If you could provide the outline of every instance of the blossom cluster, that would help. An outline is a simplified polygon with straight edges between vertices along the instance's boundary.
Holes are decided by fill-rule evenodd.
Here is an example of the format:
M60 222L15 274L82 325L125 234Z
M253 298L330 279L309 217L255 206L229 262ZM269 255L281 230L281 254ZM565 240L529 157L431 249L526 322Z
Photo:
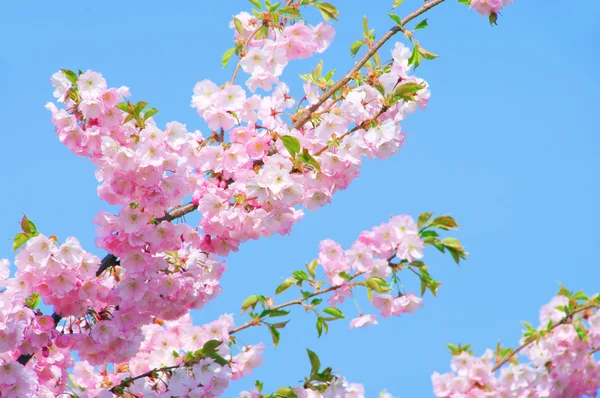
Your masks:
M107 266L71 236L62 244L56 237L24 233L28 241L15 257L16 275L9 279L9 261L0 262L0 397L48 397L71 393L83 397L137 396L160 397L182 396L213 397L222 395L231 381L245 376L262 363L263 344L244 346L238 354L232 352L233 318L227 314L204 326L192 326L189 310L201 308L221 292L220 279L226 267L223 258L245 241L288 232L302 218L304 209L314 210L330 202L334 194L357 178L364 158L388 158L401 148L406 138L401 125L406 116L427 105L430 97L427 82L411 74L413 53L401 43L395 43L389 62L354 75L337 93L324 95L332 85L331 73L322 79L320 65L304 85L301 100L294 99L280 78L288 62L326 51L336 32L327 22L313 26L302 20L275 19L270 13L252 14L241 12L232 21L239 63L230 82L220 86L208 79L195 84L192 104L211 132L205 135L176 121L159 128L153 117L158 111L144 102L132 103L128 87L110 87L100 72L60 70L51 77L57 103L48 103L58 139L76 155L88 157L97 167L98 196L119 210L114 214L101 210L93 220L97 227L97 246L108 251L114 259ZM347 250L330 240L321 243L319 260L334 291L329 303L334 306L351 294L350 271L365 278L361 283L376 291L371 301L384 317L412 312L422 305L421 299L413 294L390 295L383 280L411 264L425 272L419 263L425 243L412 217L400 216L365 233ZM364 388L337 376L322 396L363 397ZM196 208L202 217L197 228L170 221ZM349 323L353 328L377 322L375 315L361 315ZM473 1L471 6L481 12L498 12L491 3ZM53 316L44 315L36 307L40 301L55 308ZM234 84L239 69L247 74L245 86ZM317 397L313 390L297 388L299 397ZM292 3L292 15L301 4L324 5L315 0ZM191 204L179 205L190 196Z
M347 282L345 275L360 274L367 280L374 278L385 280L391 276L393 268L390 261L396 258L407 263L423 257L424 244L418 233L418 228L413 218L407 215L393 216L389 221L360 234L358 240L353 243L350 249L343 250L340 244L332 240L328 239L321 242L318 260L323 267L329 282L332 286L339 286L328 302L334 306L341 303L352 294L351 284ZM371 304L378 309L383 317L397 316L408 312L412 313L422 305L422 298L411 293L401 294L395 297L388 293L377 293L372 296ZM377 323L376 315L361 315L357 318L352 320L350 326L354 328Z
M600 362L592 356L600 346L600 316L596 310L598 305L584 307L584 318L571 321L564 311L568 311L569 298L563 295L558 295L540 309L540 326L537 331L530 329L522 341L523 347L521 351L530 362L524 363L510 357L507 366L500 369L498 353L488 349L483 356L478 358L465 351L453 356L451 364L452 372L443 374L434 373L432 377L434 394L439 397L523 397L527 396L556 398L567 397L595 396L600 388ZM571 317L578 312L573 311Z

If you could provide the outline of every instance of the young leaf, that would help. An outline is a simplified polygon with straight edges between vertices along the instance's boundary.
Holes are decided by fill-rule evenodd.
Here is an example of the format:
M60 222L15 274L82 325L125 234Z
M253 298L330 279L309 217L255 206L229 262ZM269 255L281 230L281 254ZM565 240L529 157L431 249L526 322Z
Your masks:
M427 19L425 19L418 23L414 29L415 30L423 29L427 27L428 26Z
M13 251L15 251L15 252L22 246L30 239L30 236L22 232L17 234L13 240Z
M390 13L388 15L398 26L402 26L402 22L401 18L398 15Z
M302 270L296 270L298 271L294 271L293 274L298 280L309 280L309 278L307 274Z
M275 397L280 398L297 398L297 394L292 388L288 387L280 387L274 394Z
M254 307L259 300L259 297L255 295L251 295L253 296L250 296L243 301L242 306L241 305L242 310L245 310L251 307Z
M61 69L62 72L73 85L77 85L77 81L78 77L77 76L73 71L65 69Z
M248 1L258 9L262 9L262 6L259 0L250 0Z
M288 278L281 284L277 287L275 293L278 294L282 293L290 287L297 283L299 281L295 278L293 277L289 277L291 278Z
M419 45L415 44L413 51L408 61L409 61L409 65L413 65L413 69L414 67L415 71L420 64L422 59L422 56L419 50Z
M365 43L363 40L356 40L356 41L352 43L350 47L351 55L354 56L355 56L360 49Z
M33 222L27 218L25 214L24 214L22 219L20 223L22 231L27 234L29 234L35 237L38 233L37 228Z
M318 374L321 365L320 362L318 355L312 351L308 349L307 350L307 351L311 365L311 375Z
M294 8L288 7L286 7L279 10L279 13L292 16L295 17L300 17L301 15L299 11Z
M285 135L281 137L282 143L283 141L284 146L293 158L295 158L298 153L300 152L301 146L300 141L296 138L292 136L288 135Z
M419 47L419 52L423 57L424 58L428 60L432 60L439 57L435 54L428 51L421 47Z
M336 318L345 318L343 314L339 309L333 307L329 307L322 310L326 313Z
M241 34L243 33L243 25L240 19L239 19L235 17L233 18L234 24L234 25L238 33Z
M401 5L404 1L405 0L394 0L393 6L392 9L394 9Z
M276 328L271 325L269 325L269 329L271 334L273 343L275 348L276 348L279 343L280 339L280 333Z
M312 261L306 266L308 271L312 278L315 278L316 276L316 275L315 271L318 265L318 263L316 259Z
M236 48L234 47L232 47L225 52L222 58L222 67L225 68L228 64L231 58L234 53Z
M35 310L39 304L40 302L40 296L37 292L33 292L30 296L26 298L25 303L27 307L33 310Z
M420 228L430 219L433 214L433 212L423 212L425 213L421 213L418 218L418 228Z
M151 117L157 114L158 112L159 111L155 108L150 108L146 110L144 114L144 120L148 120Z

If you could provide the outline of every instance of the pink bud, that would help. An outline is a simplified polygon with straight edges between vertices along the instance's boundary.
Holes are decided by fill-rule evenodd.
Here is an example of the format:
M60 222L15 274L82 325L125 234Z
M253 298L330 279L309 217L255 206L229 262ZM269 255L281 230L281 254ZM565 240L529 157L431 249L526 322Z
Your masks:
M42 353L43 357L47 358L48 356L49 358L49 348L46 346L42 348Z
M60 334L55 340L55 342L56 346L62 349L64 349L68 348L70 344L70 340L69 336L64 334Z

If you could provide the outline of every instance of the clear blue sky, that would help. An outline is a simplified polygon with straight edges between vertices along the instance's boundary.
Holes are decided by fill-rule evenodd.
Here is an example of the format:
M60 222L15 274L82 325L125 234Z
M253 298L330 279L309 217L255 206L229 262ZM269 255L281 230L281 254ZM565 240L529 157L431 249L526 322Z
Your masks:
M272 350L267 330L254 330L242 335L244 343L267 342L266 365L230 390L228 397L248 387L256 377L264 380L268 390L296 382L309 371L305 346L319 352L322 362L340 370L349 380L366 384L369 397L386 388L400 398L431 396L430 373L450 369L446 343L472 343L478 353L500 341L513 346L521 335L521 320L537 322L538 309L557 291L559 281L573 289L600 292L597 256L600 221L598 205L600 171L598 113L600 85L600 3L593 1L516 1L499 20L499 27L490 28L486 20L451 0L429 14L429 28L418 32L423 47L442 56L423 65L417 72L431 84L432 98L428 109L411 117L405 125L409 139L400 153L389 160L366 163L358 180L317 213L308 213L289 236L248 243L229 259L230 269L223 278L224 294L194 318L203 323L223 312L238 313L239 303L250 294L271 293L281 280L316 255L319 240L330 237L347 245L362 231L398 213L449 212L464 226L457 235L472 255L461 268L430 251L425 259L435 276L444 283L436 300L428 295L424 308L415 315L389 319L376 327L349 332L347 322L332 325L329 336L317 340L312 318L298 312L285 330L279 348ZM112 86L129 85L135 100L146 100L161 112L155 117L160 124L177 119L192 128L204 128L190 104L193 84L207 77L221 85L232 73L220 67L220 56L231 44L230 17L250 4L243 0L211 2L199 1L129 1L81 2L13 1L4 3L0 12L0 75L2 79L0 169L1 196L0 257L12 258L10 238L17 232L21 212L26 212L45 235L78 236L86 249L105 255L94 247L93 215L106 205L97 198L93 164L74 156L57 140L43 104L53 99L49 76L61 67L100 70ZM360 22L365 11L380 34L391 25L387 15L393 0L361 1L336 1L342 17L335 43L324 56L326 68L347 69L351 62L348 45L360 36ZM287 74L294 92L299 93L298 73L309 70L317 59L291 66ZM421 3L407 0L397 13L406 15Z

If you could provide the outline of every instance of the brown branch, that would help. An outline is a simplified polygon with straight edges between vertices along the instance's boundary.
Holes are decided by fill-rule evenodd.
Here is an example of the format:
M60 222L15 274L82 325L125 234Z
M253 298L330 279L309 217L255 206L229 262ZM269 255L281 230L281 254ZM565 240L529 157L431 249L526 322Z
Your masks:
M564 324L569 323L577 313L585 311L592 308L596 308L600 305L596 303L591 303L575 310L571 313L566 316L559 322L551 327L548 331L552 331L557 327ZM505 364L509 362L513 357L515 355L523 349L531 344L537 340L533 339L524 343L509 353L506 358L499 362L491 369L492 374Z
M328 99L337 91L349 82L354 74L359 71L380 48L392 37L397 33L403 30L404 25L425 12L445 1L446 0L434 0L424 4L422 7L410 14L402 20L402 26L396 25L383 35L381 39L368 50L360 60L356 63L354 67L349 70L343 78L338 81L325 92L321 96L318 101L309 108L307 112L304 112L296 122L294 122L290 129L296 129L302 126L310 119L312 114Z
M344 284L337 286L332 286L326 289L321 290L317 290L310 295L306 298L303 297L295 300L292 300L282 304L266 308L269 310L276 310L288 307L294 305L298 305L302 304L302 302L314 297L320 295L334 291L340 288L346 284ZM257 325L256 321L252 320L240 326L229 331L230 335L234 334L249 327ZM347 282L348 282L363 274L361 273L357 273L350 278Z
M249 38L245 41L243 46L240 52L240 56L238 60L230 83L234 84L236 78L239 71L241 65L241 61L245 55L243 53L245 49L246 49L250 42L258 32L263 26L263 24L262 23L259 27L254 30Z
M109 391L116 394L116 389L120 387L124 388L132 383L136 380L146 377L150 377L159 372L165 372L177 368L181 365L172 365L174 366L169 366L151 370L147 372L134 377L124 379L122 382L112 387Z

